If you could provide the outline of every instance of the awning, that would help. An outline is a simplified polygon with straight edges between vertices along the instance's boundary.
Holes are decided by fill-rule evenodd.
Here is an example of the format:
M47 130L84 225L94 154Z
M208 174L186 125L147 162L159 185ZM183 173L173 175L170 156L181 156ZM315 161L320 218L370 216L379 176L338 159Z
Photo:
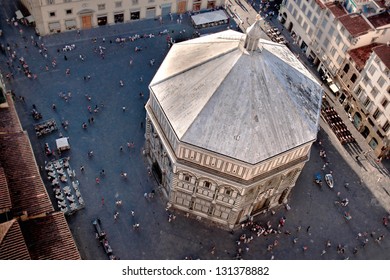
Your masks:
M28 15L30 16L26 17L26 20L29 22L27 23L31 23L30 24L35 22L35 20L33 16L32 15Z
M16 14L16 18L19 20L23 18L24 18L24 17L21 11L19 10L18 10L14 13Z
M191 18L194 24L197 26L204 24L205 24L227 20L228 20L228 18L226 14L223 10L217 10L217 11L202 13L197 15L191 16Z
M49 30L52 31L61 30L61 26L59 22L52 22L54 23L49 23Z
M339 90L339 89L336 85L332 83L332 84L329 85L329 87L333 93L337 93Z
M65 23L65 27L68 28L72 28L77 27L76 21L74 20L66 20Z
M63 137L63 138L56 139L56 143L57 149L61 150L65 150L70 149L69 142L68 144L68 139L67 137Z

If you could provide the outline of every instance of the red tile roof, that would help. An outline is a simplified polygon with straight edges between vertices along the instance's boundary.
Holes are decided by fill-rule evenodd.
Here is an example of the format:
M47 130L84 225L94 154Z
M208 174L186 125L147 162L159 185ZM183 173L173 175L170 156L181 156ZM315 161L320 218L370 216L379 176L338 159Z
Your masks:
M19 215L25 210L29 216L39 215L43 213L50 212L54 210L46 190L39 173L31 147L27 133L23 132L13 133L3 135L0 133L0 163L4 169L8 182L12 203L12 207L14 214Z
M386 6L386 1L384 0L374 0L379 7L384 8L389 8L387 7Z
M10 95L6 95L7 102L1 105L6 107L0 107L0 134L4 133L17 132L22 130L22 128L17 115L15 108L14 108L12 99Z
M329 2L325 4L325 5L332 13L335 17L336 18L337 18L344 15L348 14L348 13L344 7L343 7L341 3L337 2Z
M353 49L349 51L348 52L351 58L355 63L356 69L359 71L361 71L364 67L373 50L373 48L379 45L380 44L374 43L373 44L367 45L359 48Z
M16 217L27 212L27 220L20 222L20 228L18 222L0 224L0 259L10 259L14 258L21 259L29 258L34 259L81 259L63 212L55 212L41 178L27 133L23 132L11 97L7 95L8 108L0 108L0 203L2 203L2 188L8 187L12 209L11 213ZM28 250L26 254L22 254L24 249Z
M11 96L7 95L6 97L9 107L0 109L0 120L3 116L2 122L0 122L0 146L0 164L4 169L4 173L7 179L12 205L12 210L15 215L19 215L25 210L29 216L38 215L44 213L54 211L53 207L40 176L30 142L27 133L23 132Z
M21 223L21 228L27 244L29 245L29 250L32 260L79 260L81 258L71 233L64 215L62 212L56 212L46 216L25 221Z
M31 259L24 239L22 234L21 229L16 219L6 222L0 224L0 260L27 260Z
M390 68L390 46L383 44L385 45L376 46L378 47L373 48L373 50L375 53L382 61L389 70Z
M338 18L338 19L343 25L350 34L354 37L356 37L364 34L371 30L374 30L368 23L361 14L348 14Z
M11 208L12 207L10 195L6 178L4 171L4 170L1 166L0 169L0 214L6 212L8 212Z
M367 18L370 23L376 28L381 28L379 27L385 26L390 24L390 12L382 12L382 13L368 17Z

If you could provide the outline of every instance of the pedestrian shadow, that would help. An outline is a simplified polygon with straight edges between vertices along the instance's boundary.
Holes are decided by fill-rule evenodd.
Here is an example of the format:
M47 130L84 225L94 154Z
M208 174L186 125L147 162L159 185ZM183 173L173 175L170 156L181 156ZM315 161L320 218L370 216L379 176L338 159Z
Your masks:
M357 142L352 142L354 143L349 143L344 145L345 150L351 155L358 155L363 152L363 150L359 145Z
M381 173L382 175L390 177L390 173L382 164L378 163L376 158L370 154L367 154L365 157L365 158L367 161L369 163Z
M364 169L366 171L368 171L366 167L362 164L361 159L357 159L357 163L359 166L360 167Z

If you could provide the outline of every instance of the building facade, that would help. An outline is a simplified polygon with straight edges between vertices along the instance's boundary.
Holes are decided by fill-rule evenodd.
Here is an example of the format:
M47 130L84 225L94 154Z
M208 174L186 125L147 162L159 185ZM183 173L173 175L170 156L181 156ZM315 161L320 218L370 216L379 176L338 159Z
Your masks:
M305 52L307 57L317 66L317 70L326 75L332 78L336 77L338 71L341 67L346 56L348 50L361 47L374 42L381 43L386 43L390 38L390 29L389 14L384 7L373 1L373 8L365 13L349 13L345 6L351 2L334 1L312 0L307 1L301 0L286 0L280 10L279 19L291 33L295 37L295 41L301 48ZM376 24L370 20L372 16L375 20L378 17L384 18Z
M153 172L168 200L170 206L202 219L214 222L231 229L248 218L287 203L288 197L305 163L309 158L310 148L317 135L319 113L321 104L322 88L291 52L283 45L261 40L257 36L260 26L257 21L246 35L230 30L176 44L172 48L150 84L150 97L146 105L145 154L149 161Z
M357 49L351 51L340 74L347 87L351 89L349 97L345 99L342 103L346 112L348 112L352 119L355 126L378 156L380 159L389 156L390 122L390 109L389 105L390 97L390 61L389 57L390 50L390 46L383 44L373 44Z
M386 74L386 60L376 59L382 61L382 68L377 65L371 65L375 55L374 49L381 50L390 40L390 14L388 10L390 3L386 1L369 1L351 0L339 1L311 0L307 1L299 0L286 0L280 10L279 19L291 33L295 37L295 41L317 68L324 80L333 81L337 90L333 92L339 99L356 127L373 149L376 155L382 157L389 149L389 139L382 127L387 128L386 123L389 120L386 101L385 107L380 104L382 100L388 100L388 74ZM368 72L368 68L381 70L373 72L382 77L377 76L373 77ZM380 83L376 84L378 78Z
M35 18L36 29L39 34L43 35L77 29L85 29L110 24L115 24L143 19L160 18L160 16L167 21L170 13L175 13L182 14L188 11L192 11L211 10L223 5L223 0L114 0L31 0L20 0L24 5Z

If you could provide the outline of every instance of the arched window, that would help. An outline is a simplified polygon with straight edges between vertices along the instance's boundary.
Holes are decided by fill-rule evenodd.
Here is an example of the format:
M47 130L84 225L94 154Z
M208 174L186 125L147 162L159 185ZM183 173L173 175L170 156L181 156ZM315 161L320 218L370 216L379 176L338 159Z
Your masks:
M376 138L373 137L369 143L369 146L370 144L371 148L376 149L376 148L378 145L378 140L377 142Z
M346 64L343 69L344 72L347 73L348 73L350 67L349 64Z
M351 79L350 79L353 84L356 80L357 78L357 77L356 73L355 75L354 73L351 77Z

